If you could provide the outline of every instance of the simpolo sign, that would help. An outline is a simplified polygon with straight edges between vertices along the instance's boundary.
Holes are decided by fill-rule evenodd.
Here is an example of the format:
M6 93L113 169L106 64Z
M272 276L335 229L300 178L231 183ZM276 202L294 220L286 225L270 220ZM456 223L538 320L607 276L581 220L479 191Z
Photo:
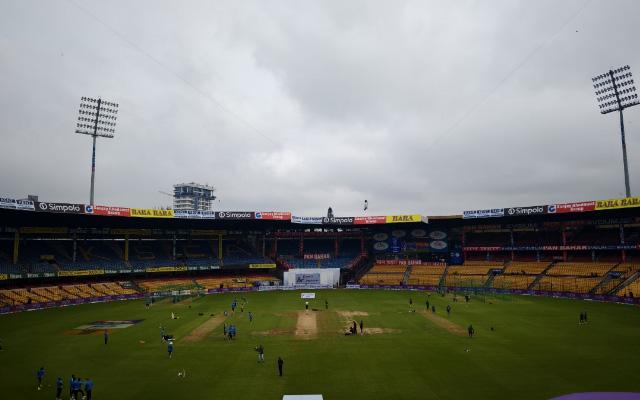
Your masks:
M354 217L323 217L322 222L323 224L334 225L353 225L354 223Z
M547 213L547 206L543 206L516 207L505 208L505 216L524 216L544 214Z
M215 216L217 219L236 220L251 220L255 219L255 212L243 211L219 211L221 212L216 212Z
M62 203L40 202L35 202L35 210L41 212L66 213L81 214L85 214L85 205L81 204Z

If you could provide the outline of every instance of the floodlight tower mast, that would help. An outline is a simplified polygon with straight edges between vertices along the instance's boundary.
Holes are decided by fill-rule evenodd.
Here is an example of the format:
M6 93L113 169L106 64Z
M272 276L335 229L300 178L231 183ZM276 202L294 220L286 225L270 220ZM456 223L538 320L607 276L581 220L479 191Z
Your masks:
M592 78L593 85L598 102L601 114L607 114L618 110L620 119L621 138L623 155L623 161L626 195L626 197L631 197L631 192L630 188L624 125L623 110L632 106L640 104L630 69L628 65L618 68Z
M79 111L76 133L83 134L91 136L93 140L92 155L92 163L90 193L90 205L94 206L94 194L96 155L96 141L97 137L112 138L114 137L118 108L119 104L105 101L100 98L96 99L82 96Z

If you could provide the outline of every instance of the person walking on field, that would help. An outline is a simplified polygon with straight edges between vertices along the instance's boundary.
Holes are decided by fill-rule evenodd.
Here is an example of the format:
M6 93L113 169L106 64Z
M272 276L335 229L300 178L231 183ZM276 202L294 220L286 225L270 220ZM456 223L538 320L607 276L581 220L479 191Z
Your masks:
M104 332L104 344L107 345L109 338L109 334L107 329L105 329Z
M360 323L360 329L362 335L363 333L363 320L361 320Z
M257 347L258 357L258 362L264 362L264 349L262 345L261 344Z
M468 328L468 334L470 338L473 338L475 331L472 325L470 324Z
M447 305L446 309L448 317L450 314L451 310L451 306L449 305Z
M282 377L283 375L283 366L284 362L282 358L280 357L278 357L277 364L278 364L279 376Z

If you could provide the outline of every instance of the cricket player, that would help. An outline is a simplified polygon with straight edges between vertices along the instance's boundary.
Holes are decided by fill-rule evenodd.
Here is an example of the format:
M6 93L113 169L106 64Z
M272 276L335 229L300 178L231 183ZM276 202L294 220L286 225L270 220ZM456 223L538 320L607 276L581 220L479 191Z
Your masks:
M282 377L283 375L283 366L284 362L282 358L280 357L278 357L277 364L278 364L279 376Z
M61 377L58 377L56 383L56 400L60 400L62 399L61 395L63 388L63 381Z
M87 378L87 379L84 383L85 389L86 395L85 393L86 400L91 400L92 398L92 392L94 384L91 378Z
M174 341L170 340L168 342L167 349L170 360L172 358L172 354L174 349L173 342Z
M107 345L109 338L109 334L107 329L105 329L104 332L104 344Z
M261 343L257 348L258 356L258 362L264 362L264 349Z
M38 383L37 390L41 390L42 385L42 381L45 375L45 369L44 367L40 367L37 372L37 377Z

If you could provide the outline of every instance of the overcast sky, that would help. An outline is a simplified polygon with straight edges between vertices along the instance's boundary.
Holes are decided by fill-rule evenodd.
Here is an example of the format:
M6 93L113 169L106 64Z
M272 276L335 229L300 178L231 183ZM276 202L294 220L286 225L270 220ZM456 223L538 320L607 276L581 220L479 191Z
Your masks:
M80 97L97 96L121 104L115 139L97 140L96 204L155 208L172 202L158 190L170 191L174 183L195 181L216 186L220 210L292 211L295 215L322 216L330 205L339 216L363 215L362 201L369 200L368 215L407 213L441 215L482 208L530 205L625 197L618 114L599 115L590 78L611 68L628 64L640 80L640 2L635 0L461 1L236 1L174 1L0 0L0 195L18 198L37 193L43 201L89 202L91 137L74 133ZM640 194L640 105L625 112L632 193Z

